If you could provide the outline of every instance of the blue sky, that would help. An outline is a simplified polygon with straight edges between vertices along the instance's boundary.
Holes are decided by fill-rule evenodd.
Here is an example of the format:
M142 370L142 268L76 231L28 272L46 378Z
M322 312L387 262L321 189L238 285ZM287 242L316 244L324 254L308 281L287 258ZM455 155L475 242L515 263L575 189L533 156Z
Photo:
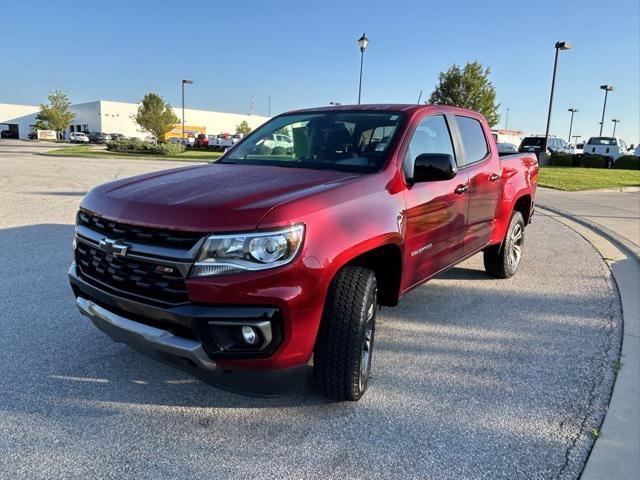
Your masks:
M616 90L609 96L604 133L611 134L611 118L622 119L617 130L630 144L640 141L640 16L638 0L535 2L499 1L323 1L309 2L282 0L276 2L240 1L229 2L123 1L68 3L45 1L3 0L0 12L0 30L4 42L0 59L0 102L34 104L45 101L47 92L60 88L76 103L101 99L137 102L149 90L161 94L174 106L180 105L180 79L189 78L196 82L188 88L187 105L196 108L248 113L250 95L255 96L255 113L267 114L267 95L272 97L272 114L300 107L324 105L333 100L348 103L356 103L359 57L356 40L364 30L371 41L365 55L363 102L415 102L421 89L427 97L436 83L438 73L453 64L477 60L490 67L504 119L504 110L510 107L509 126L530 133L544 133L555 42L562 39L573 43L573 50L561 52L551 133L567 137L569 122L568 107L578 108L573 132L584 137L597 134L603 101L602 83L614 84Z

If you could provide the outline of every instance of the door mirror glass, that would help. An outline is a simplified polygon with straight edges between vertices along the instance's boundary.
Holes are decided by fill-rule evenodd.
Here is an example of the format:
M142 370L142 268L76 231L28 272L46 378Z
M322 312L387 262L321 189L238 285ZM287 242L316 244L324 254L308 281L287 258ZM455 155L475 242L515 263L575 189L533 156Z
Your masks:
M440 181L449 180L455 177L457 173L457 167L453 156L449 154L431 153L419 154L414 161L414 165L412 183Z

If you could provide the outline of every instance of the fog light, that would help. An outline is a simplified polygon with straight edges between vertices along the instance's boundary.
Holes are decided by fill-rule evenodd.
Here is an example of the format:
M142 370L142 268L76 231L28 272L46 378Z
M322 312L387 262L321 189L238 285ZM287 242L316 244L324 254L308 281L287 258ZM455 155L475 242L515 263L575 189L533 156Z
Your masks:
M257 333L256 332L254 328L249 326L243 326L242 328L242 332L243 340L248 344L253 345L257 343L258 339Z

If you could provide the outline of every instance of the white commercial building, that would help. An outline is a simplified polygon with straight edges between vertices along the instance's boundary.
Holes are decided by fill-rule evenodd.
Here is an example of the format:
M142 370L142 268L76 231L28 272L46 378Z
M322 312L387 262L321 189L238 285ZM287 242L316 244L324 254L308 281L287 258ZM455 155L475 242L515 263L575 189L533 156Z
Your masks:
M71 105L70 109L76 115L67 133L75 131L118 133L128 137L134 137L145 138L150 134L142 130L134 120L139 104L99 100L98 101ZM185 129L209 134L234 133L237 125L245 120L253 130L266 121L268 117L190 109L185 109ZM24 139L28 138L28 135L33 129L40 106L5 104L0 103L0 130L9 130L12 136ZM182 121L182 110L178 108L173 108L177 117Z

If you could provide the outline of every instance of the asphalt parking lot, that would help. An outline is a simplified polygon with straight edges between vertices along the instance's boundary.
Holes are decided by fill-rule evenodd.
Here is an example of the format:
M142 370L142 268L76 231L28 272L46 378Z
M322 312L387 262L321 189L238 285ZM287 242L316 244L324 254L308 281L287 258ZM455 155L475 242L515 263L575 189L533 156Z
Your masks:
M223 392L114 343L77 313L65 274L71 261L72 222L80 199L91 186L110 179L179 165L173 162L39 157L35 144L1 142L0 153L0 359L0 478L338 478L537 479L578 478L593 442L591 430L600 424L612 388L621 330L619 304L607 266L594 248L573 230L541 214L528 229L525 255L516 278L498 281L485 276L479 255L407 295L396 309L384 309L379 320L370 389L360 403L329 403L309 384L302 393L275 399L256 399Z

